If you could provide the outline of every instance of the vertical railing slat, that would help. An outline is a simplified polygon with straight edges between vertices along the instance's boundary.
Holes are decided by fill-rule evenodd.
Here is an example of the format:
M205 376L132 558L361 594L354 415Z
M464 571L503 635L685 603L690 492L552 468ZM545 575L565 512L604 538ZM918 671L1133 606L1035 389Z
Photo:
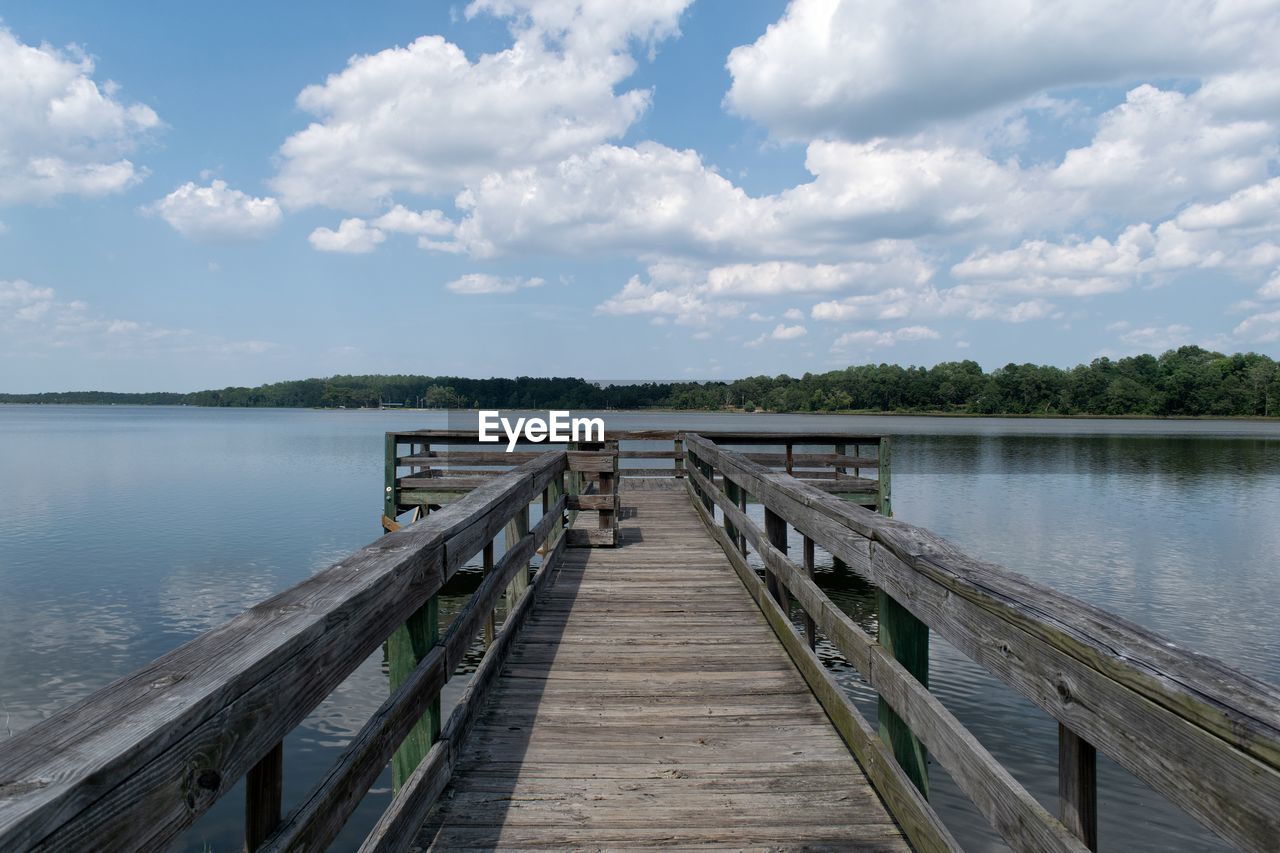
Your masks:
M439 641L439 596L432 595L403 625L396 628L387 641L387 653L390 691L394 693L408 679L418 664ZM428 709L410 731L393 757L392 766L393 790L397 791L425 756L439 735L441 720L440 696L436 695Z
M766 506L765 511L765 524L766 534L771 545L783 554L787 553L787 523L782 517ZM789 595L785 586L777 576L766 569L767 587L771 595L778 603L784 613L789 615L790 611L789 602Z
M249 770L246 780L245 849L251 853L257 850L278 826L281 818L283 785L283 741L277 743L262 759Z
M1065 826L1091 850L1096 851L1098 847L1096 761L1096 748L1059 722L1059 784L1060 818Z
M803 539L803 566L810 580L814 580L815 570L815 541L807 535ZM816 624L813 618L806 611L805 620L806 636L810 650L816 649Z

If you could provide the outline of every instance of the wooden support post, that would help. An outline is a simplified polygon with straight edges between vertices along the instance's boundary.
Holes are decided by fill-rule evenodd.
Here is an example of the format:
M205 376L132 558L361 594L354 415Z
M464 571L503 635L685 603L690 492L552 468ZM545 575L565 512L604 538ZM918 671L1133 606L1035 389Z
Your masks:
M604 449L613 451L612 462L612 472L599 472L598 489L600 495L613 495L611 508L599 510L598 523L599 529L612 531L612 539L610 543L614 546L618 545L619 508L619 490L620 478L619 471L618 440L607 440Z
M882 436L878 446L878 468L877 472L878 484L878 502L877 511L886 516L892 516L891 487L890 469L891 465L890 450L890 440L888 436Z
M794 456L792 443L785 445L785 470L788 475L793 475L793 470Z
M739 487L738 504L739 509L745 514L746 513L748 493L745 488ZM738 545L740 553L745 557L747 553L747 540L744 532L739 539Z
M273 748L247 773L246 784L245 849L251 853L259 848L280 823L283 785L283 742L277 742Z
M881 589L877 589L878 639L880 645L926 688L928 687L928 657L929 635L928 627ZM920 792L928 798L927 753L924 746L886 701L881 697L878 702L879 733L881 738L892 750L899 764Z
M565 472L566 493L570 496L580 496L583 492L583 481L581 472L569 470ZM569 523L571 527L577 517L579 510L572 510L569 514ZM572 442L568 444L568 450L573 451L580 449L579 444Z
M766 506L765 511L765 529L769 542L778 550L785 554L788 548L787 539L787 525L785 520ZM766 569L767 587L770 593L785 614L790 614L789 595L785 586L777 576Z
M530 527L530 515L528 505L520 509L504 529L504 541L506 549L510 550L519 540L529 533ZM529 584L529 574L527 565L517 572L505 591L505 604L506 612L510 614Z
M715 481L715 473L713 465L709 462L702 461L701 464L701 469L708 482L714 487ZM709 514L714 518L715 505L713 495L709 492L703 494L703 503Z
M724 482L726 496L736 505L740 500L741 490L737 483L731 480L726 475ZM742 535L726 514L724 517L724 527L730 539L737 547L741 548Z
M439 639L438 610L438 599L433 596L411 615L408 621L396 629L386 641L385 652L388 664L390 693L394 693L409 677L419 661L426 656ZM427 752L439 733L440 723L440 701L438 695L427 711L411 731L393 757L393 789L398 790ZM399 510L396 482L398 443L395 434L387 434L385 444L385 475L384 516L394 520ZM429 509L424 506L421 514L426 515Z
M1067 829L1092 851L1098 851L1096 763L1096 748L1059 722L1059 785L1060 819Z
M811 580L814 578L815 571L814 567L815 561L815 544L813 539L806 535L803 540L803 566ZM806 611L805 620L806 636L810 650L816 648L816 624L813 618Z
M560 477L553 478L544 494L544 512L558 501L565 493L564 483ZM563 514L556 522L548 536L545 550L548 554L564 532L565 526Z
M390 681L390 690L393 694L408 679L419 662L426 656L439 640L439 604L437 596L432 596L402 625L395 629L387 641L387 653ZM440 698L437 693L426 712L410 731L392 758L392 776L393 790L398 791L429 750L439 735L441 720Z
M396 484L398 446L395 434L388 433L385 438L384 453L385 457L384 478L384 516L393 521L397 518L398 511L398 500Z
M880 644L913 676L924 686L928 687L929 628L881 589L877 589L877 606ZM908 776L924 796L928 797L927 752L923 745L882 697L878 703L880 737L893 751L896 759ZM882 436L878 446L878 513L887 516L892 516L890 485L890 444L888 436Z
M483 635L484 646L487 650L493 644L496 634L496 623L495 610L491 609L484 622ZM487 577L492 571L494 567L494 544L491 540L483 548L483 574Z
M834 444L834 452L838 455L846 455L847 445L843 444ZM841 474L847 473L847 469L845 466L837 464L835 468L836 473ZM856 450L856 444L855 446L855 452Z
M685 463L683 445L683 437L678 433L674 439L675 463L674 465L676 478L685 478Z

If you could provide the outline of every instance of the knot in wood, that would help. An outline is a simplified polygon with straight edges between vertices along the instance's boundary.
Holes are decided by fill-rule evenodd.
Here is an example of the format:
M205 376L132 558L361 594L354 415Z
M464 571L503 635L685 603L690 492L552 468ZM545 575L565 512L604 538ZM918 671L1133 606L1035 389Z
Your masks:
M211 791L216 791L220 787L221 777L219 772L211 768L207 768L198 772L196 779L196 784L203 789Z

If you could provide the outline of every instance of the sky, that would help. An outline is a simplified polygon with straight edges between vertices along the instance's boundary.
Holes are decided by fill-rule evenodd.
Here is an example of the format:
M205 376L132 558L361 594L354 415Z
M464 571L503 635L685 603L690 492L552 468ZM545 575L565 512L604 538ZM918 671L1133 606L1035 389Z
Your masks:
M1078 363L1195 343L1223 351L1280 352L1280 0L1045 1L741 0L514 0L184 4L0 1L0 391L202 389L350 372L706 379L824 371L869 362Z

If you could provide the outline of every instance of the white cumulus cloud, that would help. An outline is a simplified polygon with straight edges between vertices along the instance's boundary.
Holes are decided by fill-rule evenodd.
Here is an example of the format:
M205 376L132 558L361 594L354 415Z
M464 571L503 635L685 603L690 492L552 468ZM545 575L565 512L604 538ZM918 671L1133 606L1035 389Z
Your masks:
M1250 3L1195 0L1136 0L1119 5L1098 0L1051 0L1045 4L1000 0L894 2L890 0L791 0L783 17L755 42L732 50L727 65L733 81L725 101L733 111L760 122L780 137L806 139L830 135L859 139L913 132L933 122L961 118L1053 88L1121 82L1141 78L1234 73L1268 63L1280 38L1280 11L1272 0Z
M653 41L678 32L678 17L690 0L665 0L626 7L600 1L536 3L494 1L471 3L466 15L489 13L511 18L513 43L510 48L470 60L461 48L437 35L423 36L406 45L352 58L344 70L300 92L297 106L316 118L308 127L288 138L280 148L282 167L273 184L286 204L293 206L324 205L347 210L367 210L399 193L453 193L488 173L553 161L623 134L650 104L649 90L614 91L636 68L628 47L631 38Z
M467 274L447 283L446 287L451 291L461 294L472 295L502 293L513 293L520 289L541 287L544 283L544 279L536 277L504 276L476 273Z
M941 335L934 329L924 326L909 326L890 331L860 330L845 333L838 337L833 345L833 349L858 348L884 348L891 347L900 342L907 342L940 339Z
M123 101L118 85L110 81L99 83L93 79L94 61L76 45L60 50L45 44L34 46L22 42L8 28L0 28L0 204L48 201L63 195L99 196L122 191L142 179L146 172L126 157L162 123L150 106Z
M798 324L792 325L778 324L771 332L767 332L746 343L745 347L757 347L768 341L784 341L797 339L807 335L807 328Z
M229 186L223 180L214 180L206 187L191 182L181 185L163 198L148 206L147 211L158 215L183 236L199 240L213 241L258 239L267 235L278 226L282 218L282 211L277 201L271 197L256 198Z
M364 254L374 251L386 238L384 232L360 218L348 218L341 221L336 231L326 227L317 227L308 237L310 244L319 251L355 254Z

